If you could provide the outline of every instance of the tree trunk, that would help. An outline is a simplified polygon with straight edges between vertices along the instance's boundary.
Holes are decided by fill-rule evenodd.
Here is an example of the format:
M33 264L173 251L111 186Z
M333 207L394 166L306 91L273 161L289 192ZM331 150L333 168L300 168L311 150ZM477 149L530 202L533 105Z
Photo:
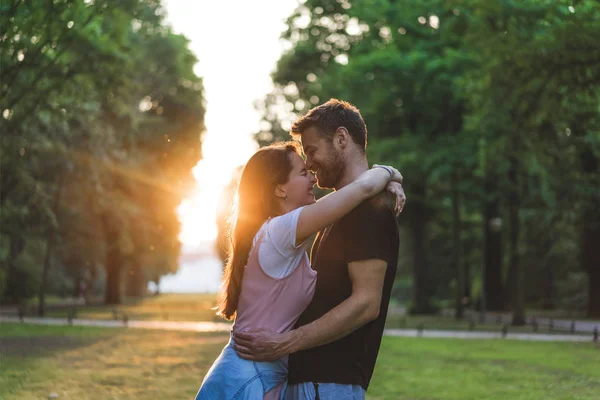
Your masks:
M21 299L25 290L22 286L26 283L20 278L16 263L17 259L24 249L26 242L22 236L14 234L9 237L9 253L6 262L7 269L6 272L6 285L4 289L3 297L10 299L13 303L17 304Z
M57 227L50 225L47 239L42 274L38 296L38 316L43 317L45 314L45 293L49 271L51 263L53 249L55 241ZM61 198L62 188L65 176L65 172L61 172L58 180L52 212L58 217Z
M461 225L460 202L460 194L458 188L458 184L459 180L458 173L453 173L452 192L453 227L453 260L456 272L456 286L455 309L455 319L462 319L464 314L463 301L465 294L465 270L463 262L463 253L461 237Z
M122 255L119 247L118 240L119 234L118 230L108 214L104 214L102 217L102 221L106 243L106 253L105 268L106 274L104 304L121 304L121 273Z
M418 199L411 206L413 214L412 228L414 251L414 268L413 272L414 280L413 285L414 289L413 298L413 306L410 313L417 314L424 314L431 313L433 310L430 304L430 295L428 267L426 249L426 207L424 202L425 194L425 187L419 186L415 189L414 197Z
M600 216L597 209L588 209L584 214L584 223L581 246L582 267L588 273L588 298L587 313L589 317L596 318L600 318L600 251L598 247L600 243Z
M555 285L555 275L553 269L553 265L549 263L544 266L541 279L542 291L543 289L542 295L541 308L545 310L552 310L556 308L556 297L557 297Z
M81 295L82 295L82 293L81 289L83 284L83 280L80 273L73 280L73 286L72 297L76 299Z
M510 189L508 199L510 234L509 240L510 256L510 265L514 274L512 284L512 299L511 303L512 315L512 325L519 326L525 325L525 276L523 267L519 262L519 254L518 247L520 231L519 210L519 182L518 177L519 171L518 150L518 138L513 138L512 152L509 159L509 170L508 174L510 185Z
M493 176L487 175L484 184L485 197L484 202L484 266L485 270L484 277L484 287L486 298L486 309L492 311L500 311L504 309L503 289L503 272L502 263L503 259L502 236L502 221L500 217L500 205L495 192Z
M42 318L45 314L45 292L47 281L51 260L51 255L54 245L55 231L55 227L50 227L49 237L47 238L42 275L38 296L38 316Z
M87 279L84 279L84 289L83 293L84 299L86 305L90 303L90 298L94 290L94 286L96 282L97 269L95 264L93 264L88 267L89 275L87 275Z
M127 276L126 293L127 296L136 297L143 297L146 293L147 281L144 275L143 270L140 264L135 257L131 257L131 262Z
M467 257L465 257L464 269L465 271L465 286L464 295L467 300L466 306L469 307L473 304L472 291L472 279L471 266L469 261Z
M161 276L159 275L157 275L152 278L152 283L153 281L156 287L156 290L154 294L156 296L160 295L160 284Z
M105 304L121 304L121 298L120 288L121 284L121 268L120 270L121 259L119 250L114 248L107 251L106 261L106 265L105 267L106 271L105 294L104 300Z
M540 277L541 293L541 308L547 310L555 310L557 297L556 284L556 277L555 270L556 266L551 257L548 257L548 250L553 248L560 242L560 233L556 232L552 232L547 235L536 248L536 256L538 260L543 261L541 265Z
M598 204L600 204L600 189L598 186L598 178L599 164L598 160L591 149L586 148L580 153L580 158L583 172L589 177L592 177L592 187L597 187L591 198L584 206L581 239L581 264L582 268L588 275L588 296L587 313L589 317L600 318L600 250L598 245L600 242L600 213L598 210Z

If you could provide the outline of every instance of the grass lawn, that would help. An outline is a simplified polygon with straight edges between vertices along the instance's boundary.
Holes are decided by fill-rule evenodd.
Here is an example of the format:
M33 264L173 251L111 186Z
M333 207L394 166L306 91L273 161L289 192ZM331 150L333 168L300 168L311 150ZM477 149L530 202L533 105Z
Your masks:
M0 399L7 400L47 399L52 392L58 394L60 399L179 399L192 398L211 364L229 337L222 334L203 334L184 332L171 332L134 329L87 328L65 326L57 327L53 326L47 327L3 323L0 329L2 339L0 365Z
M60 399L192 399L203 377L227 340L227 335L123 329L41 326L3 323L0 327L1 340L0 377L0 399L11 400L44 399L56 392ZM384 338L374 377L368 392L368 399L462 399L520 399L524 400L597 399L600 392L600 350L591 343L574 344L556 343L408 338Z
M490 340L425 339L417 338L384 338L373 379L368 394L370 399L430 400L437 399L460 400L466 399L515 400L599 399L600 390L600 349L591 342L583 344Z

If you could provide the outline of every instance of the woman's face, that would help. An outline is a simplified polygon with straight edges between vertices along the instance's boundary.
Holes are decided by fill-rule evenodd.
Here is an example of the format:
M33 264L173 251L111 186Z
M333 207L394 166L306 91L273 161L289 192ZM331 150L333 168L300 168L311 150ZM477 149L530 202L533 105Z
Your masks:
M286 203L289 203L294 209L303 206L311 204L315 202L313 188L316 182L316 178L309 172L303 159L297 153L290 153L290 157L292 164L292 169L287 183L281 186L287 196Z

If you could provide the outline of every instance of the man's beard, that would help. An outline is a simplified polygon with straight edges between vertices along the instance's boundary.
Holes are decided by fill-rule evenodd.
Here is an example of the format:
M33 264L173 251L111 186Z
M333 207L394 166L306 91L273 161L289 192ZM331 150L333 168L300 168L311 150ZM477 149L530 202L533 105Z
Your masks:
M335 188L340 181L344 174L345 166L345 161L342 153L337 151L331 146L328 153L328 157L326 161L320 165L317 174L317 186L320 188Z

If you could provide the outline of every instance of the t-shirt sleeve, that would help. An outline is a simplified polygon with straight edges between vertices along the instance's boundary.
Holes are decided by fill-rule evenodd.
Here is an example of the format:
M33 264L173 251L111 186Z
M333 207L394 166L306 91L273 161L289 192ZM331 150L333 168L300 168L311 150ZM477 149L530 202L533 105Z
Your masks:
M350 213L342 220L342 232L344 243L344 250L345 258L347 263L369 259L390 260L395 247L393 242L398 239L395 234L396 226L395 218L393 212L378 198L368 200L362 203Z
M273 218L267 226L267 233L269 237L269 240L278 251L283 255L289 255L296 252L305 243L301 243L296 246L296 233L298 221L300 213L304 207L299 207L299 208L280 216Z
M288 275L293 271L300 261L301 257L306 257L306 251L311 243L311 238L308 238L304 241L296 246L296 231L299 216L303 206L288 213L274 218L267 223L266 230L258 255L260 265L264 272L270 276L276 278L282 278Z

